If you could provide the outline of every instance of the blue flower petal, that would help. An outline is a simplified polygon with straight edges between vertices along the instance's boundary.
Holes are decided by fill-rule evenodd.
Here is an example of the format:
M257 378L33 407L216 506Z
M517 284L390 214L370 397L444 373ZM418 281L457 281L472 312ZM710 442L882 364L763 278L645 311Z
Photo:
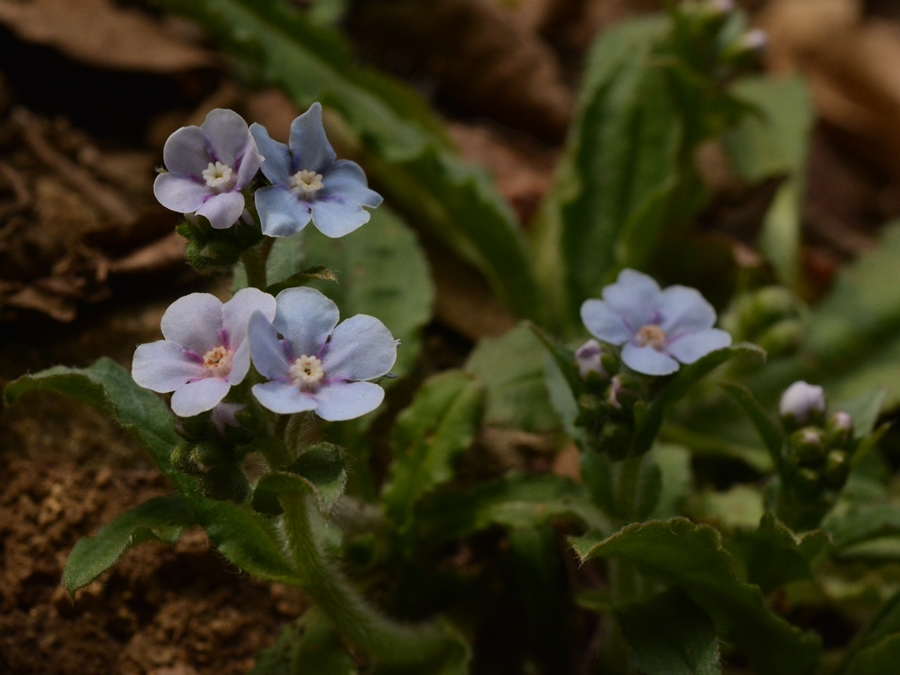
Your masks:
M607 286L603 289L602 296L612 312L620 317L625 325L631 330L632 334L636 332L643 326L657 322L661 299L661 292L659 286L653 278L645 274L630 269L626 269L621 271L615 284Z
M351 381L368 380L385 375L396 362L397 345L389 330L379 319L366 315L356 315L340 323L334 330L322 359L322 366L326 379L338 378Z
M304 356L318 356L328 337L335 328L339 319L339 311L336 304L320 292L311 288L302 287L286 289L277 295L277 308L274 325L289 343L294 359Z
M274 185L258 189L255 194L255 201L264 234L271 237L281 237L293 235L302 230L308 223L312 216L309 204L299 198L286 188L279 185Z
M190 417L212 409L225 397L230 389L230 385L222 378L216 377L210 377L188 383L176 390L172 396L171 407L174 413L181 417Z
M192 213L201 207L208 196L212 194L211 188L204 183L184 174L168 172L158 175L154 182L153 189L155 197L165 208L182 213Z
M196 215L206 217L214 229L225 229L232 226L241 216L244 210L245 202L243 195L239 192L226 192L211 196L200 208L196 210Z
M659 326L672 338L684 332L693 333L711 328L714 324L716 319L716 312L710 303L695 289L683 286L678 285L669 287L662 291L661 312L662 320Z
M153 343L139 345L134 355L132 363L132 377L139 386L161 393L174 391L191 380L205 376L208 370L187 352L182 346L174 342L161 340Z
M228 339L227 348L234 350L246 340L250 318L254 312L260 311L270 323L274 318L276 310L276 301L273 296L258 289L250 287L239 290L231 299L224 303L222 310L222 324Z
M276 381L271 381L266 383L256 385L250 390L262 406L278 414L291 414L316 409L317 403L312 394L303 392L297 387L286 382Z
M318 172L335 162L336 155L326 136L322 121L322 106L317 102L292 122L289 144L293 159L291 169L292 174L302 169L311 170Z
M209 112L200 127L206 140L210 158L213 162L218 161L234 169L238 159L245 147L249 136L248 125L242 117L232 110L218 108Z
M250 126L250 132L256 142L258 150L265 159L261 167L263 173L268 180L274 184L288 185L291 175L290 169L291 161L290 152L287 145L273 140L266 129L262 125L255 123Z
M207 142L201 129L197 126L186 126L175 131L167 138L163 151L163 159L166 169L171 172L195 176L200 179L203 170L207 169L210 159L207 149Z
M600 340L615 345L620 345L632 338L633 331L626 327L621 318L611 310L607 303L601 300L591 299L583 303L581 309L581 318L590 333Z
M239 166L233 191L237 191L241 190L249 184L256 175L260 168L264 163L264 158L259 152L255 142L252 138L248 137L246 144L239 157Z
M634 371L649 375L659 376L674 373L679 369L679 364L674 358L651 347L640 347L632 343L624 345L621 355L623 362Z
M315 411L318 416L327 421L340 421L352 419L364 415L378 407L384 398L384 391L380 386L367 382L353 382L349 383L339 383L323 386L315 395L317 406Z
M326 200L332 196L340 197L343 201L371 208L376 208L384 201L381 195L367 187L367 180L365 174L359 165L349 160L339 160L322 172L324 188L317 195Z
M286 377L289 371L290 363L282 342L278 339L276 331L272 324L260 311L252 315L249 322L248 339L253 363L260 374L271 380Z
M220 338L222 327L222 302L209 293L192 293L177 300L166 310L161 321L161 329L164 337L201 357L210 350L221 345Z
M343 236L357 229L370 220L370 213L361 206L355 203L344 201L342 197L333 196L329 199L321 198L313 200L310 205L312 212L312 219L316 228L328 237L335 238Z
M708 329L675 338L668 343L667 351L679 361L686 364L691 364L707 354L730 345L732 341L731 335L724 330L716 329Z

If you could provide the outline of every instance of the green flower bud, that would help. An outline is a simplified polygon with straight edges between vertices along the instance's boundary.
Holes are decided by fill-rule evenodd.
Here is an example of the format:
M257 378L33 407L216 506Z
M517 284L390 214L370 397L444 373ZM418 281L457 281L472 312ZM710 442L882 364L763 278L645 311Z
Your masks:
M801 463L805 465L818 464L825 458L825 452L824 433L820 429L813 427L807 427L794 432L789 439L789 445L794 454L798 457Z
M797 351L802 344L806 332L804 323L799 319L789 319L778 322L763 332L755 341L761 347L771 356L779 356L788 355Z
M810 468L801 468L794 474L792 482L798 495L807 498L814 496L820 490L820 477L818 472Z
M833 450L828 453L825 463L825 467L823 471L823 480L831 487L835 489L842 487L845 482L849 472L849 458L847 452L840 450Z
M604 426L599 439L599 450L606 453L614 461L618 461L623 459L627 456L631 446L633 434L631 429L626 425L614 422L609 422Z
M853 424L852 419L849 414L843 411L838 411L829 416L825 426L826 436L826 441L830 447L843 448L849 443L852 438L853 430Z

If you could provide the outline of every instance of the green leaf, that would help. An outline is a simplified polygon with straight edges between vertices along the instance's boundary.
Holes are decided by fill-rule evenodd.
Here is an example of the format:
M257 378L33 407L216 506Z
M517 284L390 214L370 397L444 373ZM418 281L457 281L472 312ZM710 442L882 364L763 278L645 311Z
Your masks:
M603 514L590 500L583 486L553 474L513 474L502 479L478 484L466 490L429 495L422 499L417 510L416 521L419 535L423 541L437 542L460 538L495 525L511 528L527 528L562 519L573 519L581 523L585 528L609 531L609 522Z
M647 675L721 675L718 641L713 622L705 612L680 591L669 591L642 602L628 605L617 610L616 614L624 637L632 653L632 659L636 668Z
M8 384L4 390L4 399L7 406L14 406L27 392L48 391L59 393L81 402L116 420L148 449L157 465L184 493L193 492L192 481L171 466L170 457L175 447L181 440L175 431L174 418L165 403L154 393L137 385L128 371L110 359L102 358L88 368L78 369L59 366L31 375L26 375Z
M860 542L900 533L900 504L876 504L856 506L840 516L827 518L822 527L832 534L836 547L841 548Z
M500 300L521 317L534 317L537 310L536 287L525 252L524 241L511 210L494 189L486 172L463 164L449 148L442 124L428 109L424 101L404 85L373 70L356 67L350 46L338 32L312 23L306 16L277 0L163 0L163 6L199 21L241 58L244 64L254 64L260 77L281 87L298 105L305 108L317 101L340 113L349 124L343 145L358 143L357 149L374 187L409 220L425 228L482 272Z
M486 404L484 424L516 428L534 432L542 432L557 429L559 424L550 402L544 377L545 349L541 342L528 325L521 324L498 339L486 339L479 343L466 362L465 370L479 376L485 387Z
M721 385L725 390L742 408L746 413L755 427L763 441L775 467L779 467L781 463L781 453L784 440L784 433L780 424L774 420L770 416L759 402L745 386L735 383L722 383Z
M695 495L692 501L690 512L693 517L717 524L720 529L731 529L740 527L753 528L757 526L764 514L764 506L762 493L754 486L737 484L725 491L706 490Z
M633 453L638 455L648 451L652 446L660 429L665 411L669 406L684 396L694 385L720 365L740 356L748 356L761 360L765 360L765 352L757 346L749 343L742 343L711 352L690 365L683 367L655 401L647 408L645 413L638 421L633 444Z
M431 378L422 385L411 405L398 416L394 437L394 461L391 466L391 478L383 490L382 497L387 514L401 527L406 527L415 503L424 495L453 477L455 461L470 447L477 431L483 407L483 391L479 383L470 376L460 371L447 371Z
M572 322L583 299L596 296L618 266L640 266L651 252L667 215L668 201L679 183L679 155L683 133L664 67L657 61L654 51L669 31L670 23L666 17L653 17L621 23L601 33L587 57L575 122L563 160L534 235L533 248L543 282L555 291L554 302L565 303L557 308Z
M654 519L664 520L680 514L682 506L691 490L692 484L691 453L681 446L672 444L656 443L648 456L652 458L661 474L661 486L658 502L650 517Z
M274 296L286 289L308 285L315 280L323 281L338 282L337 277L326 267L322 265L318 265L293 274L281 281L270 285L266 288L266 292Z
M718 531L708 526L696 525L685 519L677 518L665 522L655 521L630 525L599 543L595 538L574 539L573 544L583 561L598 557L612 558L636 565L646 573L656 576L685 591L688 596L738 641L756 671L774 675L801 675L814 672L818 662L820 647L817 635L803 633L767 609L759 588L740 581L736 575L732 556L724 549Z
M259 479L253 498L253 507L262 514L279 515L283 511L278 501L278 496L284 492L300 492L314 496L321 511L326 515L343 492L348 478L344 461L338 448L332 445L323 443L312 447L301 454L286 470L268 473Z
M734 540L731 548L746 569L748 581L757 585L767 594L788 583L800 580L812 580L813 576L810 566L811 562L831 546L830 536L822 530L807 531L798 536L768 512L762 517L758 529L750 531L739 528L734 534Z
M900 662L900 634L894 634L886 637L874 644L861 650L857 653L844 672L844 675L882 675L896 671L898 662Z
M342 646L339 637L331 625L315 609L309 609L298 620L283 627L277 643L261 652L255 665L248 675L304 675L308 674L323 675L357 675L358 671L354 660Z
M801 202L805 189L805 179L811 132L815 117L810 89L805 80L799 77L775 78L768 76L753 76L740 79L731 86L731 94L757 110L757 114L745 116L738 125L723 134L723 145L737 173L748 182L757 183L774 176L786 176L787 180L780 187L766 216L760 242L762 251L787 285L795 287L798 281L799 269Z
M74 595L75 591L89 584L105 571L117 563L123 554L132 547L154 539L170 544L175 544L183 528L196 524L188 503L183 496L176 494L151 499L132 510L120 515L99 530L95 536L82 538L78 541L67 559L63 575L63 583L70 595Z

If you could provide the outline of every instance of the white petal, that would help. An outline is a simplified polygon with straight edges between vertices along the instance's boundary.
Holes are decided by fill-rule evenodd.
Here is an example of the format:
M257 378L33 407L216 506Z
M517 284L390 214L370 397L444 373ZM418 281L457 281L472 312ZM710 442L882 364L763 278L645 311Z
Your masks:
M699 332L688 334L670 341L667 347L667 352L684 364L691 364L707 354L730 345L732 340L731 335L724 330L716 329L708 329Z
M620 345L630 340L634 332L625 326L621 318L611 310L609 306L603 300L590 299L583 303L581 309L581 319L591 334L597 338L611 344Z
M217 405L228 393L230 386L223 378L215 377L209 377L188 383L176 390L171 399L171 406L174 413L181 417L190 417L211 409Z
M234 169L236 165L236 160L241 154L250 138L248 125L242 117L232 110L218 108L209 112L200 127L207 142L212 162L218 161Z
M273 296L255 288L245 288L240 290L229 300L224 305L222 311L222 320L227 339L226 347L233 350L237 349L246 339L250 316L257 311L261 312L270 323L274 319L276 310L276 302Z
M716 312L710 303L695 289L683 286L678 285L669 287L662 291L661 313L662 319L660 326L671 339L684 332L693 333L711 328L716 321Z
M140 345L135 352L132 364L132 377L138 385L156 392L163 393L174 391L192 379L203 377L207 371L203 364L189 354L181 345L168 341L159 341Z
M396 360L397 345L391 333L381 321L368 315L357 315L339 324L334 330L322 359L322 367L327 379L338 378L352 381L367 380L382 376L388 372Z
M311 394L300 391L299 388L286 382L272 381L266 383L255 385L251 391L262 406L278 414L291 414L315 409L317 405L315 398Z
M603 289L602 297L614 314L620 317L633 335L644 325L658 323L659 318L658 313L661 301L661 292L659 286L653 278L645 274L630 269L626 269L621 271L615 284L607 286Z
M367 382L351 382L349 383L337 383L323 386L315 395L317 406L315 411L318 416L328 421L339 421L357 418L377 408L384 398L384 391L380 386Z
M278 339L276 331L268 319L261 313L254 313L250 319L247 343L250 347L252 360L258 372L270 380L286 377L289 372L290 362L285 352L284 343Z
M674 373L679 369L679 364L674 358L651 347L639 347L631 342L624 346L621 354L623 362L634 371L649 375L659 376Z
M192 293L177 300L166 310L161 321L161 329L164 337L201 357L208 351L218 346L222 346L222 302L212 295L205 293Z

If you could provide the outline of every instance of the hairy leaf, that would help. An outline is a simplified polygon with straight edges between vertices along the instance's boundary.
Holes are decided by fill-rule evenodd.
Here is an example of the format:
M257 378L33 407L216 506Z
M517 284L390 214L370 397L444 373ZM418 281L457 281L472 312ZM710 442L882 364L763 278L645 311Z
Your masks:
M283 511L278 501L278 495L285 491L298 491L314 495L322 513L328 513L336 501L343 494L347 479L346 467L339 449L329 444L320 444L305 451L286 470L266 474L258 482L253 498L253 507L259 512L271 515L279 515Z

